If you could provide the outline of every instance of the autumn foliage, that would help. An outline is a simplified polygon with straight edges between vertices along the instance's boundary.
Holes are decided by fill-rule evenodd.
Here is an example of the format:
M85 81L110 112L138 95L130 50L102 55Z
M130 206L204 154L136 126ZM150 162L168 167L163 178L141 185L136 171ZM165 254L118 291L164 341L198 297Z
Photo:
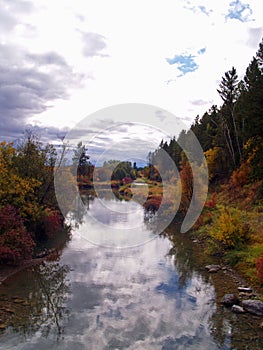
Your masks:
M184 215L187 211L192 198L193 192L193 175L190 163L186 160L181 166L180 176L181 182L182 192L182 196L180 206L180 212L184 213Z
M43 240L51 238L60 230L63 225L63 220L61 214L57 211L46 208L43 212L39 221L38 227L37 228L36 235L39 240Z
M215 219L210 232L211 237L220 245L225 249L231 249L238 246L249 240L249 226L246 222L243 214L240 210L233 208L229 208L223 207L220 211L219 216Z
M260 256L256 261L256 273L259 281L263 286L263 251Z
M1 142L0 145L0 264L18 264L27 259L31 259L34 253L34 249L37 245L39 240L49 239L63 227L63 221L55 200L53 182L53 172L50 172L54 165L54 151L48 146L44 147L30 136L23 145L17 148L13 147L12 143Z
M9 205L0 210L0 263L16 264L24 259L28 259L32 257L33 250L35 246L35 243L31 236L27 231L23 223L22 219L17 212L13 206Z

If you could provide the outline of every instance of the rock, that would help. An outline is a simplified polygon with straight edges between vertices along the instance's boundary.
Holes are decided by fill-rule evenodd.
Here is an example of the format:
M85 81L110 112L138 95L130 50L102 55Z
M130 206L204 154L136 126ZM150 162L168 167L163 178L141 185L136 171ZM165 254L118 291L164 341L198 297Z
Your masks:
M254 291L250 288L246 287L238 287L238 291L241 292L247 293L251 293Z
M211 269L207 271L210 273L214 273L218 272L219 269L215 268L211 268Z
M19 298L17 298L13 300L14 303L21 304L25 301L24 300Z
M241 314L246 312L245 311L244 308L238 305L234 304L235 305L232 305L231 311L235 313Z
M3 330L7 328L7 325L3 324L0 324L0 330Z
M238 297L234 294L225 294L221 300L221 303L224 305L229 307L235 304L238 304L239 302L239 301Z
M259 325L260 328L263 329L263 323L262 321Z
M256 315L261 316L263 316L263 302L261 300L257 300L247 299L249 300L244 300L242 303L244 309L249 312Z
M250 297L254 296L252 293L240 292L239 295L241 297L252 298Z
M219 265L206 265L205 267L206 271L207 269L209 273L214 273L220 270L221 268L221 266Z

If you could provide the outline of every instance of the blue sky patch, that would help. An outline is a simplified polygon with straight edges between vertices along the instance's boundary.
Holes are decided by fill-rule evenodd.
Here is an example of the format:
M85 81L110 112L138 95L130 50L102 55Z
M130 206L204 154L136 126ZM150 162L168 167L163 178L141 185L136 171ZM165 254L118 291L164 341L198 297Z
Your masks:
M230 8L228 12L227 18L241 20L239 21L244 22L248 21L248 17L253 13L251 9L249 4L245 4L243 3L239 0L235 0L230 3Z
M201 11L202 12L208 16L209 14L209 13L206 8L205 6L198 6L198 7Z
M180 72L184 75L190 72L195 72L193 71L197 70L198 66L194 60L195 56L191 55L176 55L172 58L166 58L166 60L170 65L177 64L177 67Z
M201 49L198 51L198 54L204 54L206 52L206 48L205 47Z

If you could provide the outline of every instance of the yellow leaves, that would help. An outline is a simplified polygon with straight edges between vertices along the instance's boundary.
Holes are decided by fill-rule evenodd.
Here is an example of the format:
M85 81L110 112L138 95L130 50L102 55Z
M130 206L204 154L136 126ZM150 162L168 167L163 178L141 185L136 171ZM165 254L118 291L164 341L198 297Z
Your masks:
M246 224L245 217L243 212L237 209L233 208L229 208L223 207L219 216L214 222L211 230L210 235L217 241L227 248L227 249L232 248L242 243L248 238L249 226L250 225Z
M15 174L12 166L13 164L13 158L15 154L15 150L11 143L1 142L0 145L0 208L10 204L18 208L19 208L21 216L34 216L36 212L35 190L41 186L41 182L37 180L32 178L24 179Z
M246 151L248 156L247 157L247 163L250 164L254 160L258 153L259 152L261 151L263 147L263 143L262 139L254 137L251 137L246 143L244 147L244 148Z
M15 150L12 143L7 143L4 141L0 143L0 168L10 168L10 167L12 164L12 160L15 153Z
M214 147L205 152L205 156L207 161L207 164L209 172L209 180L212 180L217 174L220 168L220 166L222 163L223 158L222 155L222 151L221 147Z

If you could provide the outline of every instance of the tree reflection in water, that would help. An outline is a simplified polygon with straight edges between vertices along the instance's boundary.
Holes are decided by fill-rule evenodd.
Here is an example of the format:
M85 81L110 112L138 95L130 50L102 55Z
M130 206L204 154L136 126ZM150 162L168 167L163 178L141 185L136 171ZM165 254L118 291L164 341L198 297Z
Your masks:
M65 307L65 302L70 292L69 282L66 278L69 268L67 265L61 265L58 263L44 263L36 268L35 275L39 296L39 302L41 306L41 312L40 317L38 321L40 325L44 324L45 328L44 332L46 336L47 336L54 325L56 328L58 337L62 336L63 330L63 322L64 318L68 315L68 311Z
M67 298L70 292L70 287L67 275L70 269L67 265L62 265L57 262L45 262L40 265L36 265L16 276L15 280L11 280L5 288L5 303L2 310L6 313L0 316L4 318L6 325L12 327L13 331L23 334L25 338L32 334L36 334L37 331L40 331L42 336L47 336L51 333L57 340L63 335L63 325L69 313L65 306ZM14 286L20 285L19 295Z
M85 192L80 196L77 196L75 200L75 204L74 209L70 211L67 218L68 220L68 224L75 228L79 228L79 226L83 224L86 211L87 210L89 210L90 203L94 200L95 196L96 196L94 191L90 190Z

